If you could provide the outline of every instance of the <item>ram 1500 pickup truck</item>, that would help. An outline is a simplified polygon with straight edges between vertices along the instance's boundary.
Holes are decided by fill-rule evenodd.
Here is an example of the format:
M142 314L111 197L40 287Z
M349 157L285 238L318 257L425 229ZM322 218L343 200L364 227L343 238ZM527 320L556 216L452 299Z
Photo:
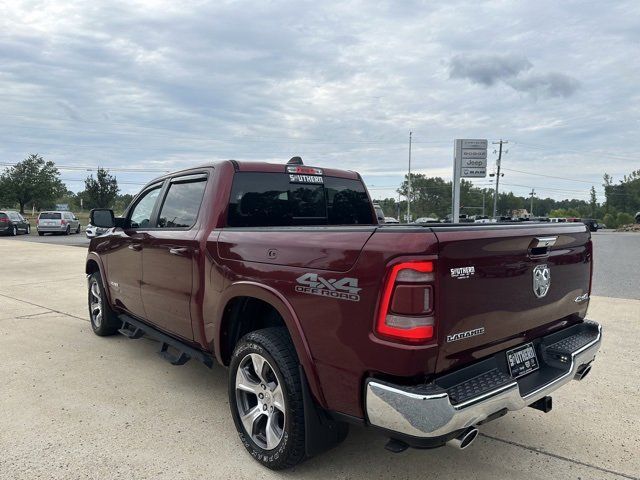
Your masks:
M91 225L110 229L91 241L86 264L91 325L97 335L123 334L132 339L145 335L159 341L160 356L177 366L195 358L212 367L216 362L229 368L228 394L231 413L242 443L254 458L271 469L287 468L340 442L346 436L349 423L376 429L389 439L386 447L393 451L449 445L464 449L476 438L479 425L528 406L547 412L551 409L551 393L571 380L586 377L601 343L601 326L586 319L593 262L590 234L583 223L568 223L379 225L371 199L358 172L305 166L297 156L284 165L227 161L168 174L147 184L120 218L110 210L98 209L91 212Z

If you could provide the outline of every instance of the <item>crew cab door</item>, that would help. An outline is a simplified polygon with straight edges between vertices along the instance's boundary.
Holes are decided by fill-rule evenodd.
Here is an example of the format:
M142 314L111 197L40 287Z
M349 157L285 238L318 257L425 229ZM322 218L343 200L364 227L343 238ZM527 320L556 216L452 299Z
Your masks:
M190 174L176 177L168 180L162 192L160 205L155 227L148 232L142 255L142 273L141 294L147 319L163 330L189 340L193 339L190 308L192 295L194 264L198 254L198 241L197 236L199 229L198 216L207 180L207 174Z
M151 186L142 192L129 210L127 217L127 222L128 227L124 229L117 228L108 236L108 249L106 254L108 286L110 291L113 304L142 319L146 318L141 296L142 268L142 249L157 208L157 202L161 191L162 183Z

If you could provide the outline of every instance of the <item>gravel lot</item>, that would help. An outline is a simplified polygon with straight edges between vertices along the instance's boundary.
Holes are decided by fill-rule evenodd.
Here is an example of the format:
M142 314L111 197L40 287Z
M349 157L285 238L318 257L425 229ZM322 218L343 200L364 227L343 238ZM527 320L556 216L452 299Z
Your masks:
M154 354L158 344L147 340L131 341L122 337L98 338L91 333L86 310L86 284L83 272L85 249L27 241L27 237L0 239L0 252L3 262L0 278L0 381L0 479L107 479L282 478L293 479L360 478L589 479L640 478L640 379L636 340L640 335L640 300L611 297L627 295L627 285L638 287L638 271L630 261L603 261L610 251L622 257L625 248L635 249L628 254L638 256L638 238L605 233L593 235L596 248L596 282L589 316L605 325L604 345L587 381L571 383L554 395L554 410L548 414L526 409L481 427L482 436L465 452L446 448L429 451L410 450L396 455L382 449L386 439L366 429L354 427L343 445L288 472L276 473L262 468L248 456L237 437L229 412L226 390L226 371L221 367L210 370L195 362L174 368Z

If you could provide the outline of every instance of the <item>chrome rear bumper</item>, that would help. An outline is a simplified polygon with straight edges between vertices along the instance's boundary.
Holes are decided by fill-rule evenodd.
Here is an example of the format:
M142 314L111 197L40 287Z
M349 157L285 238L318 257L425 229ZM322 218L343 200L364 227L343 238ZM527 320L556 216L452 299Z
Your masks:
M549 335L554 341L553 345L544 344L544 337L537 347L538 357L542 368L552 369L554 376L550 381L536 386L522 395L519 380L511 380L494 389L490 389L459 403L453 402L447 390L437 385L438 380L431 384L409 387L392 384L374 379L368 379L365 388L366 413L370 424L389 431L423 439L443 436L475 425L500 412L519 410L548 395L574 378L582 378L581 372L593 361L601 343L601 326L594 322L585 322L575 327L580 327L578 333L566 336L558 341L558 334ZM473 377L466 382L474 382ZM559 354L557 348L562 348Z

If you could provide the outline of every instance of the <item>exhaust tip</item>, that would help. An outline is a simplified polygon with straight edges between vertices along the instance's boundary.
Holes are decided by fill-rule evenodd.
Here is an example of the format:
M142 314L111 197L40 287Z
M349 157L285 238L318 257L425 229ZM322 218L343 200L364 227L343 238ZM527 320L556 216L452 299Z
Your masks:
M470 427L457 437L447 442L447 445L462 450L466 448L472 444L478 435L479 433L478 429L474 427Z
M591 370L592 367L590 363L585 365L581 366L576 373L574 377L574 379L580 381L584 380Z

